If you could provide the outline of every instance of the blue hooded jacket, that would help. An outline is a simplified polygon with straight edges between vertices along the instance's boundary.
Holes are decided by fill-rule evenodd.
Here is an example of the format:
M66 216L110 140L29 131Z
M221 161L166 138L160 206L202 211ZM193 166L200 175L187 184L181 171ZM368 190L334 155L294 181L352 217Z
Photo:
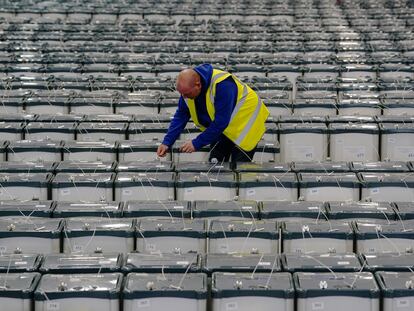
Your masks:
M199 96L195 99L195 103L197 114L200 124L204 126L206 130L198 135L192 142L196 150L198 150L206 145L215 143L219 140L222 133L229 123L231 115L236 103L237 97L237 86L232 77L230 77L217 84L215 100L214 104L215 108L215 118L213 122L208 114L206 106L205 95L211 80L213 68L210 64L204 64L193 68L200 75L202 88ZM176 111L167 133L164 138L163 143L171 148L185 127L190 118L190 112L182 96L180 96L178 107Z

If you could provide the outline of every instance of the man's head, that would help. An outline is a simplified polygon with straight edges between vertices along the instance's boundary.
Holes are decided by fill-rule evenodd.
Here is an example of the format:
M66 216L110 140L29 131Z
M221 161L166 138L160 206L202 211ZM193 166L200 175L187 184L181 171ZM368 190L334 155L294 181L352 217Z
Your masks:
M177 78L176 84L176 88L179 93L185 98L194 99L201 93L201 86L202 88L200 77L198 73L195 70L191 69L185 69L180 72Z

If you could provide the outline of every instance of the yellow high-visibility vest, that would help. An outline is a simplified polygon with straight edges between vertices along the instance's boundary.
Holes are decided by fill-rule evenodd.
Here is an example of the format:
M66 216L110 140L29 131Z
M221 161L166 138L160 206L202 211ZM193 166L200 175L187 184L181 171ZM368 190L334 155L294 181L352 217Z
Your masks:
M250 151L255 148L265 132L265 122L269 115L268 109L253 90L247 85L238 80L238 78L227 72L215 69L213 71L210 84L206 92L206 105L207 111L212 121L215 119L215 108L214 103L216 91L216 85L230 76L233 78L237 86L237 100L228 125L223 132L224 135L245 151ZM194 99L184 99L189 109L192 120L202 132L206 129L199 123Z

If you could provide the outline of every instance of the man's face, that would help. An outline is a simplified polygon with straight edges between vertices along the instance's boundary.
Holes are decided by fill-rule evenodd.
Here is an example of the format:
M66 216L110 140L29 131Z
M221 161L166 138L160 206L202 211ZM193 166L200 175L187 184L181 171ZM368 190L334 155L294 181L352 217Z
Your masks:
M184 98L193 99L193 100L200 94L201 90L201 85L200 81L196 81L195 83L187 85L183 83L177 82L176 88L177 90Z

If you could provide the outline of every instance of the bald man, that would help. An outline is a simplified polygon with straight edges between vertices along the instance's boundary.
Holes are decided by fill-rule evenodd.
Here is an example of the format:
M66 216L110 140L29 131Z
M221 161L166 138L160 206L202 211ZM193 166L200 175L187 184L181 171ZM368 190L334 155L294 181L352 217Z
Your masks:
M192 153L209 144L211 148L209 160L225 161L242 162L252 161L256 146L263 135L265 130L265 121L269 114L267 108L252 89L240 81L233 75L227 72L215 69L209 64L204 64L191 69L186 69L179 73L176 83L176 89L181 94L177 110L172 120L168 131L157 151L157 156L164 157L184 129L187 123L191 118L198 128L202 131L195 139L186 141L180 148L180 152Z

